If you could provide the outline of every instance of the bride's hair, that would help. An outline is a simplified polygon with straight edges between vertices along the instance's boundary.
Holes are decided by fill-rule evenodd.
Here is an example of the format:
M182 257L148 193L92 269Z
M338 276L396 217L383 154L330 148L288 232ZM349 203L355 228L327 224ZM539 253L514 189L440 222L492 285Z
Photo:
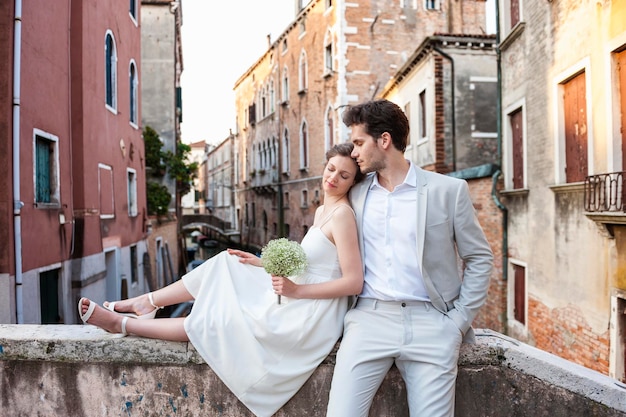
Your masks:
M359 182L363 179L365 175L361 172L355 160L351 156L352 151L355 146L350 142L343 142L335 145L329 149L326 153L326 162L328 162L332 157L337 156L343 156L351 158L355 163L357 170L355 177L355 184Z

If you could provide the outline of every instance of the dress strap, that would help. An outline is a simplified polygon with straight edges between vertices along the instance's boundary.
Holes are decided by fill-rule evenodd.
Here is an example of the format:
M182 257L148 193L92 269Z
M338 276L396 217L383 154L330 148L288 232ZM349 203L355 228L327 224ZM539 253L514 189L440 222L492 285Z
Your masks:
M355 215L354 211L350 205L346 204L340 204L333 208L331 212L326 215L322 220L319 225L318 228L322 228L332 217L335 211L339 208L343 206L347 207L352 211L353 215Z

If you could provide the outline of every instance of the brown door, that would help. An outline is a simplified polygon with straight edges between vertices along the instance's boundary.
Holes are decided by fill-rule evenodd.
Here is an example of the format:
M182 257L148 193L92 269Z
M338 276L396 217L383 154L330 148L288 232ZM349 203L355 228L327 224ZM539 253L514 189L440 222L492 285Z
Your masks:
M565 139L566 179L567 183L583 181L587 175L588 168L587 135L586 96L586 90L585 73L583 72L563 84L564 90L564 115Z
M621 123L620 127L621 139L622 165L622 171L626 171L626 50L616 53L617 68L620 97L620 109Z

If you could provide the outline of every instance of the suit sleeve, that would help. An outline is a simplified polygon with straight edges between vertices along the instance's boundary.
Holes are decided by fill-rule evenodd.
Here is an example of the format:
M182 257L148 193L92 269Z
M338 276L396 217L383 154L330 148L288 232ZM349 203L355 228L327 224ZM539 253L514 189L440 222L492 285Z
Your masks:
M460 330L465 334L469 329L480 308L486 301L493 264L493 255L490 246L478 221L471 199L467 183L463 180L457 190L454 218L454 237L459 255L463 262L463 276L459 296L454 302L454 307L448 312L448 316L452 319Z

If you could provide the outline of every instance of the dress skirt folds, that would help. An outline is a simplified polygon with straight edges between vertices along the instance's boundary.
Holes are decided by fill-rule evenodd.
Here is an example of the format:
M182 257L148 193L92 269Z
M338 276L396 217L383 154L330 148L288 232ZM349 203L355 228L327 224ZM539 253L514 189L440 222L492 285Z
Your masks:
M232 392L257 416L270 417L297 392L332 349L342 333L343 319L348 307L347 297L331 299L295 299L283 297L280 306L272 288L270 275L262 268L239 263L239 257L221 252L181 278L185 286L195 299L192 311L185 321L185 329L193 346ZM318 227L312 227L302 241L308 264L306 271L293 280L298 283L319 283L339 278L341 274L335 246Z

